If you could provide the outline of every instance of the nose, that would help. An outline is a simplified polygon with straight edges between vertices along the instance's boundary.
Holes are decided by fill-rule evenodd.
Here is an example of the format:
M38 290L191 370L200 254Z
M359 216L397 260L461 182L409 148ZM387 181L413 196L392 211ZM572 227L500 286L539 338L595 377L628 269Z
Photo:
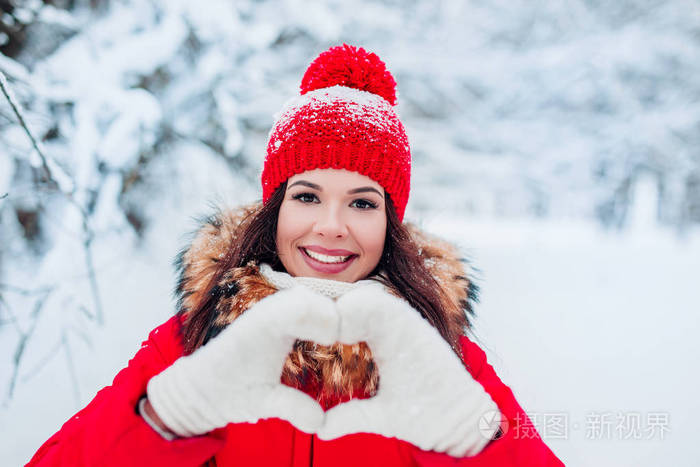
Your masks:
M340 208L335 206L327 206L319 210L319 216L314 224L313 231L315 233L327 237L341 238L348 235L347 223L346 222Z

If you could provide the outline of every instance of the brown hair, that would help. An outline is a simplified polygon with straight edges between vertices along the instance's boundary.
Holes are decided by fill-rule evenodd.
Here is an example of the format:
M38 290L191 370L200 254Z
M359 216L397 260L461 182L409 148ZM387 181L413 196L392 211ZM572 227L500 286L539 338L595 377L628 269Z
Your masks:
M190 310L178 305L178 314L188 313L188 319L183 322L182 335L186 354L191 353L223 329L215 324L217 316L217 304L221 299L230 297L239 291L235 286L220 287L224 283L231 283L222 280L228 271L255 263L268 263L276 270L285 270L276 252L276 237L278 214L288 184L284 181L261 208L247 213L231 236L228 252L217 263L216 271L206 287L206 291ZM446 292L427 268L407 226L400 222L390 196L385 192L387 223L387 234L381 260L369 276L377 275L382 283L403 298L429 322L451 346L457 355L461 356L459 338L469 325L466 313L449 313L440 305L447 302ZM208 221L217 227L221 221L214 216ZM465 311L470 313L471 307L465 306ZM178 288L182 290L182 278Z

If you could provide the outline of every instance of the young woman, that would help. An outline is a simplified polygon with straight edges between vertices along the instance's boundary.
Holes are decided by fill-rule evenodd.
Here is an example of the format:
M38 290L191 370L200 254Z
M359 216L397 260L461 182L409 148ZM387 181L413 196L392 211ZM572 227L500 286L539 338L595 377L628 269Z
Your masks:
M476 292L454 247L402 221L410 187L410 151L404 128L393 110L396 100L394 79L376 55L345 44L325 51L310 65L302 81L301 95L286 104L272 128L262 175L263 202L217 212L203 223L189 246L179 256L178 313L152 332L127 367L38 450L28 465L168 465L401 466L562 465L537 434L510 389L500 381L481 349L465 336Z

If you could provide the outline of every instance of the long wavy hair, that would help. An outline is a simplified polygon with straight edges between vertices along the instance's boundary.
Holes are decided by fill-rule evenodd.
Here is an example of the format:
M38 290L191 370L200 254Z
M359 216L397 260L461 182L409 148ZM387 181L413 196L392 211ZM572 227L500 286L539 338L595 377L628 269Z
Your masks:
M463 313L447 313L441 306L445 301L447 293L428 270L408 229L399 220L391 197L385 192L385 208L387 219L386 239L380 261L369 276L378 276L378 280L401 296L427 320L450 345L457 355L461 356L459 341L460 333L456 330L466 330L469 326L467 315ZM208 283L206 291L192 309L188 310L189 318L182 330L185 354L189 354L220 332L221 328L214 325L217 315L216 304L223 297L237 291L228 289L224 290L218 285L227 271L254 263L269 263L275 270L286 271L277 253L276 235L279 210L286 192L287 182L283 182L261 208L251 212L243 218L235 232L227 252L218 264L216 272Z

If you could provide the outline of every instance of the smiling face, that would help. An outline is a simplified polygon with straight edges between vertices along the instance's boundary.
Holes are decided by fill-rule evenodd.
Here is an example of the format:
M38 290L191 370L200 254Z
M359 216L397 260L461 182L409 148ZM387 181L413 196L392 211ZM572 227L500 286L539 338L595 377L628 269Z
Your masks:
M342 169L316 169L292 176L288 179L285 195L279 211L276 238L277 251L281 261L288 273L293 276L315 277L348 282L353 282L366 278L377 265L383 252L387 222L385 207L384 190L378 183L366 176Z

